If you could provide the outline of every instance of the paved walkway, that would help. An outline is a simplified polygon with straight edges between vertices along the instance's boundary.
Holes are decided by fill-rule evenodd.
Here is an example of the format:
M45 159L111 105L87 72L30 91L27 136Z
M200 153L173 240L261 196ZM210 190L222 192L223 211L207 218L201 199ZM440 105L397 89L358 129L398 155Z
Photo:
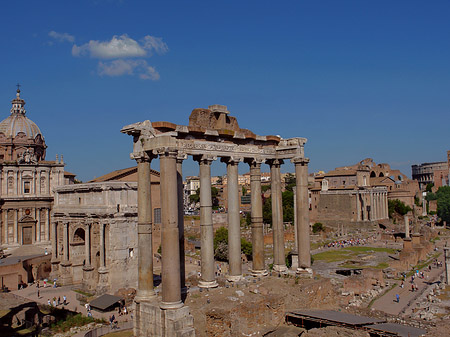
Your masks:
M87 315L87 311L84 305L79 302L76 298L76 292L73 291L71 286L65 286L54 288L50 284L45 289L41 281L39 289L40 295L38 299L37 293L38 289L36 283L24 289L11 292L17 295L42 304L48 304L48 299L53 303L53 297L60 298L61 302L63 302L63 296L66 295L67 299L67 305L57 305L58 308L78 312L84 315ZM118 316L117 311L113 312L99 312L95 310L91 310L93 317L99 319L104 318L108 323L110 314L114 313L119 323L126 321L131 321L131 314Z
M399 315L406 309L414 306L416 299L430 286L435 282L439 280L439 276L443 273L445 269L444 254L441 254L437 260L443 262L443 266L438 268L434 267L433 262L431 271L428 271L428 267L422 269L425 275L424 279L415 276L414 283L418 288L415 292L411 291L411 277L407 278L403 288L400 287L401 281L397 281L399 284L374 302L371 308L393 315ZM397 303L396 298L397 293L401 300ZM438 252L443 252L441 246Z

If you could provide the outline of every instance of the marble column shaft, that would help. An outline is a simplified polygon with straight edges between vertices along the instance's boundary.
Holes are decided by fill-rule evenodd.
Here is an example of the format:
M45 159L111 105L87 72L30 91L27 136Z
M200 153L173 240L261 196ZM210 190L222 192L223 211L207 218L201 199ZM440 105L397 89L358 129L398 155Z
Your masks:
M51 239L52 249L52 261L56 261L58 257L57 242L58 241L57 234L57 229L58 223L56 222L52 224L51 229L51 235L52 241Z
M241 247L240 219L239 208L240 203L239 198L238 171L238 160L230 159L227 162L227 186L228 208L228 245L229 267L229 272L228 279L231 281L238 281L242 276Z
M308 165L309 159L305 158L294 159L296 178L296 186L297 202L295 206L295 210L297 214L298 249L299 261L299 269L303 270L311 268L310 245L309 207L308 186Z
M272 218L273 240L274 259L273 263L275 271L283 271L287 269L285 259L284 235L282 202L281 181L280 167L283 161L277 160L270 161L271 179L271 186L272 208Z
M46 237L47 241L50 241L51 239L50 237L51 233L50 233L51 231L50 226L51 228L50 215L50 209L47 209L46 224L47 225L46 232Z
M18 243L18 214L19 210L17 209L15 210L14 211L14 243ZM23 241L23 238L22 239Z
M4 243L7 244L8 244L9 237L9 233L8 229L9 225L8 213L9 209L6 209L4 213L5 213L4 230Z
M85 267L90 267L91 265L90 246L90 224L86 224L85 227Z
M37 208L36 211L36 218L37 222L36 226L36 239L39 243L41 240L41 209Z
M138 167L138 283L137 300L138 302L149 299L155 296L154 288L153 269L153 254L152 231L152 215L151 192L151 159L145 155L141 158L137 159Z
M251 198L251 214L252 236L252 272L256 277L260 274L266 274L264 254L264 244L263 221L261 181L261 161L254 160L249 163L250 167L250 176Z
M100 231L100 268L104 269L105 267L105 224L102 222L99 223Z
M169 149L165 149L160 153L161 189L161 200L162 222L161 238L162 274L162 301L160 305L162 309L173 309L182 307L183 303L181 299L180 266L179 235L178 219L177 174L177 167L176 162L177 154L176 150Z
M178 216L179 238L180 264L180 281L182 292L186 292L187 290L185 283L185 244L184 221L184 213L183 190L183 184L182 167L183 161L187 156L179 153L176 160L177 166L177 189L178 211Z
M405 236L406 238L410 238L410 232L409 223L409 219L408 215L404 215L405 229Z
M210 287L217 287L217 282L215 281L214 258L214 246L213 242L214 238L213 228L212 209L211 182L211 167L212 159L205 156L202 156L199 160L200 186L200 224L201 246L201 279L199 282L199 287L209 288Z
M68 234L69 229L69 225L66 221L63 226L64 226L63 233L63 240L64 248L63 253L64 261L68 262L69 260L69 232Z

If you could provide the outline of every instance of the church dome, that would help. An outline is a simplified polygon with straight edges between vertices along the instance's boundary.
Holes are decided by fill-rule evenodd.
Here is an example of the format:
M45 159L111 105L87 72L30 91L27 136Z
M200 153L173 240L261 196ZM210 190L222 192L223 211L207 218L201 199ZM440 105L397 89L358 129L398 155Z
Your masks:
M5 119L0 123L0 133L3 133L6 138L14 138L20 133L24 133L25 136L34 140L39 134L43 141L42 133L37 125L32 121L25 116L26 112L24 108L25 102L24 100L20 98L20 90L17 90L16 98L12 102L11 115Z
M32 121L26 117L26 112L24 108L25 102L20 96L20 90L17 89L16 98L12 100L11 115L5 119L0 124L0 160L14 161L30 163L32 161L37 162L45 159L46 145L42 134L38 126Z

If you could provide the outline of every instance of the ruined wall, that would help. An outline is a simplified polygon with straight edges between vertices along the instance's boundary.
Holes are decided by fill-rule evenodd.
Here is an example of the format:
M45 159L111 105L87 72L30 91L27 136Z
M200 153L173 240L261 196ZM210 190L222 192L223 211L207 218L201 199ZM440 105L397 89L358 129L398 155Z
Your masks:
M318 204L317 217L317 221L321 222L325 222L329 220L334 221L348 221L348 222L356 220L356 202L353 195L352 197L350 194L331 194L321 193L320 198Z

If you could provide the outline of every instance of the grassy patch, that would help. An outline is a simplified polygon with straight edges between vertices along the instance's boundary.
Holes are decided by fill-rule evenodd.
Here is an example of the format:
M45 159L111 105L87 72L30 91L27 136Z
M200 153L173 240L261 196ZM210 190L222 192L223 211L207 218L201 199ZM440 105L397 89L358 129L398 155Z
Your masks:
M64 332L69 330L73 327L82 326L92 322L104 323L106 321L102 320L94 319L94 318L81 315L82 314L77 314L75 315L71 315L67 316L65 320L60 320L54 324L51 325L51 329L56 332Z
M396 254L397 250L389 248L367 247L348 247L336 250L331 250L319 253L313 255L315 261L336 262L347 260L354 259L360 254L367 254L379 252L384 252L390 254Z
M73 289L74 292L78 293L87 297L91 297L95 295L92 294L78 289Z
M409 277L413 275L414 274L416 270L420 270L426 267L434 261L434 259L435 259L441 255L443 253L437 253L427 260L423 262L418 264L419 265L414 266L410 272L408 272L406 276Z

